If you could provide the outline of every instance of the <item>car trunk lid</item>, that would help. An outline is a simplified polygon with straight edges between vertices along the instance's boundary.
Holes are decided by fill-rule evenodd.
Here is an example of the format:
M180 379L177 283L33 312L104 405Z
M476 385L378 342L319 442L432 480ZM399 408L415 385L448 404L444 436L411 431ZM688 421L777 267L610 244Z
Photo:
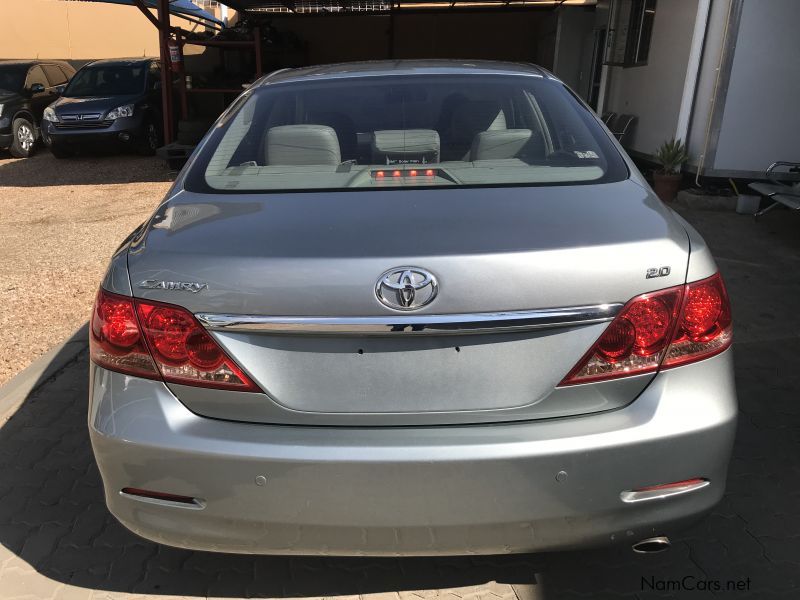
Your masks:
M503 188L208 196L182 192L158 209L145 234L130 247L129 266L135 296L181 305L206 318L220 344L253 378L266 394L231 392L171 385L177 396L199 414L247 421L334 425L390 425L481 422L551 417L607 410L633 401L652 375L559 389L558 384L602 332L620 304L641 293L683 283L689 249L686 233L663 205L637 184L629 181L604 185ZM376 298L376 284L387 271L410 265L435 275L440 289L433 302L412 312L393 311ZM463 333L461 325L499 318L569 312L577 307L580 315L605 306L604 318L532 320L527 327L485 327L486 331ZM459 331L429 329L413 323L436 321L441 317ZM365 322L391 326L371 333L352 327ZM669 267L669 274L657 279L645 278L649 269ZM262 325L277 317L289 330ZM344 322L344 330L323 327Z

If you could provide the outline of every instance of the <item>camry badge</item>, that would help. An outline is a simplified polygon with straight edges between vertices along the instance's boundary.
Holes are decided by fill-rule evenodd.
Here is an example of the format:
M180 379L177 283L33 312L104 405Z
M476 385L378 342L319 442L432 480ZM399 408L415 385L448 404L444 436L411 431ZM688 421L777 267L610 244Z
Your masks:
M375 292L377 299L386 306L394 310L409 311L419 309L431 303L435 298L438 292L438 283L434 275L428 271L414 267L399 267L387 271L382 274L376 283Z
M208 288L208 283L192 282L160 281L158 280L143 280L138 285L139 288L148 289L161 289L171 291L187 291L193 293L197 293L204 289Z

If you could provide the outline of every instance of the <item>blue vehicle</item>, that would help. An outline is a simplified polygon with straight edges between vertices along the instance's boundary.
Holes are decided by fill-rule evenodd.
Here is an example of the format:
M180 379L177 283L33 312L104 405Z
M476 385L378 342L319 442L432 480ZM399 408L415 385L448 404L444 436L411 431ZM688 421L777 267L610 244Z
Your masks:
M67 158L83 147L91 145L112 145L128 147L144 155L153 155L161 143L161 125L162 121L160 103L161 73L159 60L147 58L102 60L90 63L81 68L66 88L62 96L44 111L45 134L50 142L52 153L58 158Z

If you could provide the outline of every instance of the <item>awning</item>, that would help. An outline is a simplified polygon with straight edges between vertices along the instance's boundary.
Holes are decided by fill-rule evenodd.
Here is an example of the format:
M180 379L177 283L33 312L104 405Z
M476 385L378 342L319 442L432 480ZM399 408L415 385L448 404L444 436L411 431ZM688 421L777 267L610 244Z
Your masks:
M223 23L213 15L202 9L189 0L170 0L170 14L199 23L225 27ZM134 6L133 0L87 0L89 1ZM157 0L143 0L143 2L148 8L157 9Z
M460 9L491 8L495 7L506 8L551 8L563 5L574 6L591 6L596 4L597 0L225 0L224 4L239 11L258 10L305 13L381 12L409 8L439 8Z

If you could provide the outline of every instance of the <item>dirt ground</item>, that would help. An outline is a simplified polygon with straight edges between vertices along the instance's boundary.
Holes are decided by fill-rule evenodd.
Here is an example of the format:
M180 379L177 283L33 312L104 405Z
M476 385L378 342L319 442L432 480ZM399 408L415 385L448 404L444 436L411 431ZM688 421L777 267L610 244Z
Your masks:
M132 229L147 218L166 193L174 176L159 159L113 154L58 161L44 149L32 158L18 161L0 150L0 386L53 346L64 340L88 319L93 299L111 254Z

